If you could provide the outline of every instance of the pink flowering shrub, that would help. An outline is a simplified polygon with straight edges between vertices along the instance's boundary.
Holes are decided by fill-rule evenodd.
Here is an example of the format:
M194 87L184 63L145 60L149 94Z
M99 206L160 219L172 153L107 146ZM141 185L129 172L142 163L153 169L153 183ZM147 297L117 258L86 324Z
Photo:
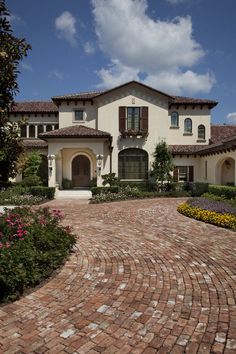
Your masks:
M19 207L12 210L7 210L0 215L0 301L11 300L18 298L25 288L35 286L43 279L49 276L57 268L61 265L71 251L75 241L75 237L70 226L63 226L59 223L63 218L62 212L58 210L49 211L49 208L43 208L33 211L29 208L21 208Z

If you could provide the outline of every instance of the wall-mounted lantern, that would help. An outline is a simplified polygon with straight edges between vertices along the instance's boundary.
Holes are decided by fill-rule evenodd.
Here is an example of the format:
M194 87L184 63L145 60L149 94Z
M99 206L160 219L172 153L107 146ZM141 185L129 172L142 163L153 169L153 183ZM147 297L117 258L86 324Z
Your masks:
M98 154L97 156L96 154L97 164L99 174L101 171L102 163L102 159L103 161L104 156L100 154Z

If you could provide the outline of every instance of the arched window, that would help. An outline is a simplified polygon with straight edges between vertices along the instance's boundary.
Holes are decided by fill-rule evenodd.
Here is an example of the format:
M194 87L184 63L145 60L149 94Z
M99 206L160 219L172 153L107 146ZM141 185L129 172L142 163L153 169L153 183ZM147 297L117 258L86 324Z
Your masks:
M29 128L29 137L31 137L35 138L35 126L34 125L30 125Z
M43 125L38 125L38 135L44 132L44 128Z
M199 125L198 128L198 139L205 140L205 126L203 125Z
M192 120L190 118L186 118L184 122L184 132L187 133L192 133Z
M118 175L120 179L124 179L133 180L141 179L142 180L147 178L148 174L148 156L147 152L141 149L135 148L129 148L131 149L126 149L120 152L119 154L118 161L119 161L118 166Z
M27 137L27 134L26 125L21 125L21 137Z
M59 129L59 125L57 123L55 126L55 130Z
M179 125L179 116L178 112L172 112L171 115L171 127L178 127Z

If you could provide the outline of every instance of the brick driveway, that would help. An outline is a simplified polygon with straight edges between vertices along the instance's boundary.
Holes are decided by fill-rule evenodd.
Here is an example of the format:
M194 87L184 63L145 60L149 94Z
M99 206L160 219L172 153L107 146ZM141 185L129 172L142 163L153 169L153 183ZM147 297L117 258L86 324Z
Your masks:
M58 275L39 289L16 302L0 308L0 353L126 353L223 353L228 354L236 352L236 234L232 232L186 218L176 212L176 206L181 201L172 199L132 201L99 205L90 205L61 201L53 201L48 205L64 210L66 214L66 223L71 223L79 237L76 250Z

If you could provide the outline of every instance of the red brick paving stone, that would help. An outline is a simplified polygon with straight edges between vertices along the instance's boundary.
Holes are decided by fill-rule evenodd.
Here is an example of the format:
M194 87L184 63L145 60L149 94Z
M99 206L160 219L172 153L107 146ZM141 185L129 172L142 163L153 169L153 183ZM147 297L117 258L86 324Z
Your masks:
M78 241L73 254L57 276L40 288L12 304L4 305L0 310L0 353L33 353L37 354L78 353L145 353L176 354L180 353L193 354L198 353L231 354L236 353L236 308L235 304L236 272L235 233L187 218L177 213L176 208L180 200L170 199L128 201L99 205L88 205L73 201L53 201L48 203L49 207L62 209L66 215L65 224L71 224L78 236Z

